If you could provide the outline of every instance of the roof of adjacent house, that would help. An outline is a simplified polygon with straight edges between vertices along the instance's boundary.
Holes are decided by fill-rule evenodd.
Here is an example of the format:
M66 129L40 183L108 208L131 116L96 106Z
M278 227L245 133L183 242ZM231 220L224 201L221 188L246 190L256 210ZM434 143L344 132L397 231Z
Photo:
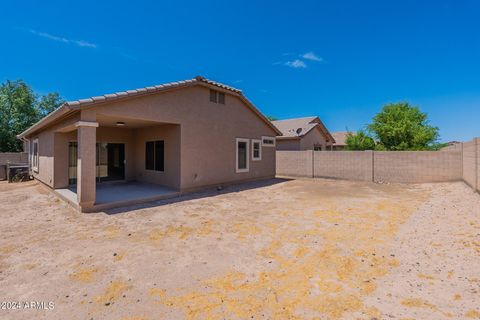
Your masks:
M346 140L348 132L347 131L344 131L340 132L332 132L332 136L333 136L335 140L335 144L333 145L342 146L346 146Z
M70 101L66 102L54 111L17 136L18 138L22 138L31 133L49 124L70 112L71 111L80 110L81 107L91 106L97 104L110 102L127 98L139 96L174 89L196 85L201 85L213 88L224 90L238 97L255 113L278 134L281 133L243 94L241 90L212 80L207 79L201 76L197 76L192 79L173 82L152 86L145 87L137 89L122 91L114 93L77 100Z
M284 139L297 139L302 137L309 133L312 129L317 128L323 133L327 136L328 140L334 142L334 138L327 129L322 122L319 117L315 116L311 116L309 117L297 118L281 120L272 121L273 124L282 132L282 136L277 138Z

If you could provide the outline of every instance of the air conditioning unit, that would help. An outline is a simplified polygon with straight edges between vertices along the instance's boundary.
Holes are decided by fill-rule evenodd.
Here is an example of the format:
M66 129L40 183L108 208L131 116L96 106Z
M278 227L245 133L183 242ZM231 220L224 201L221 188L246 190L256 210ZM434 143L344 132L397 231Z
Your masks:
M7 178L8 182L21 182L30 180L31 178L28 164L7 164L6 168L7 174Z

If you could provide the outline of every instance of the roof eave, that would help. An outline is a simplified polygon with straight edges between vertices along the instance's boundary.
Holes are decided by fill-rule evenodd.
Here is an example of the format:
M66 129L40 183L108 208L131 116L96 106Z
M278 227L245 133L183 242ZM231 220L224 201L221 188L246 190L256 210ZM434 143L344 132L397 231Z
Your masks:
M40 129L50 124L56 120L64 116L72 111L72 108L67 104L69 103L64 103L59 107L49 114L37 122L21 133L17 135L17 139L22 139L39 129Z
M276 139L279 140L299 140L304 136L277 136Z

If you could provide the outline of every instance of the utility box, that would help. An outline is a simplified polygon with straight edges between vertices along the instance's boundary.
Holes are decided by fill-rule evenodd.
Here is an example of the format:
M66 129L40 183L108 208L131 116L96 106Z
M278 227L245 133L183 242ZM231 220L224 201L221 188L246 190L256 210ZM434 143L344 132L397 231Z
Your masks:
M6 167L7 175L7 179L9 183L14 182L21 182L30 180L30 175L29 168L28 164L7 164Z

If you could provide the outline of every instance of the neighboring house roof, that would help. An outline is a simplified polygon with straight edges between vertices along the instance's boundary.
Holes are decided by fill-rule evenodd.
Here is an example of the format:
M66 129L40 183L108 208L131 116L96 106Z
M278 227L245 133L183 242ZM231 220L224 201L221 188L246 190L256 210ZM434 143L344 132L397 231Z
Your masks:
M348 133L349 132L346 131L342 132L332 132L332 136L333 136L335 140L335 144L333 145L340 146L346 146L346 140Z
M282 132L282 136L276 138L281 139L300 139L312 130L312 129L317 128L324 134L325 134L330 142L335 142L334 138L327 129L322 122L319 117L315 116L299 118L297 118L273 121L271 122Z
M83 99L66 102L54 111L17 136L19 138L23 138L27 135L49 124L72 111L79 110L84 107L110 102L127 98L140 96L168 90L197 85L201 85L212 88L222 89L239 98L258 116L278 134L281 134L279 130L245 97L241 90L232 87L218 82L207 79L201 76L198 76L192 79L168 83L131 90L124 91Z

